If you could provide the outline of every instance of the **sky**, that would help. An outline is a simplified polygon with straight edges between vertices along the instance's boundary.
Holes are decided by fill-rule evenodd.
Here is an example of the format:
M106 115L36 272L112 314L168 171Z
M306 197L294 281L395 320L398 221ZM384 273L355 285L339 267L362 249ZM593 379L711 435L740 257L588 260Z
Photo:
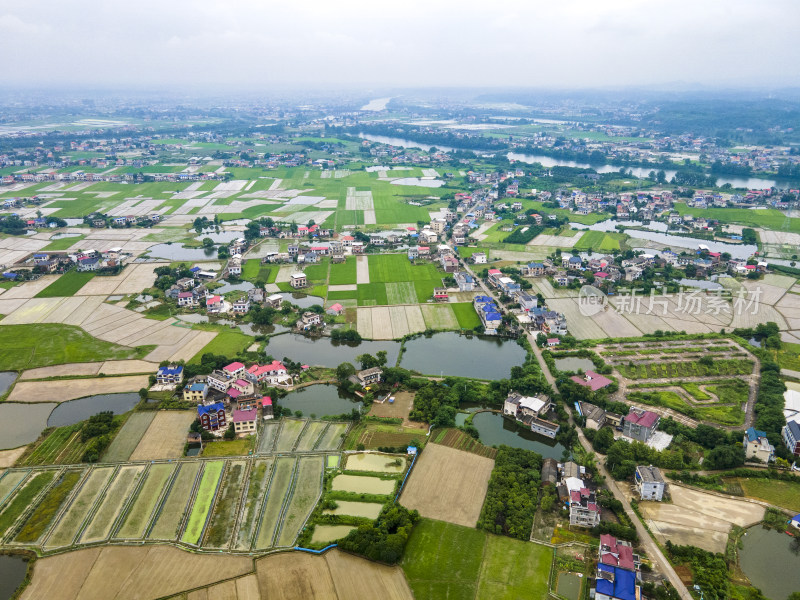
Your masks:
M8 61L0 87L43 87L208 88L216 92L294 87L381 88L470 86L474 87L588 88L675 84L734 87L795 87L800 85L800 44L795 40L800 19L800 0L527 0L523 1L383 0L247 0L224 2L205 0L66 0L0 0L0 54Z

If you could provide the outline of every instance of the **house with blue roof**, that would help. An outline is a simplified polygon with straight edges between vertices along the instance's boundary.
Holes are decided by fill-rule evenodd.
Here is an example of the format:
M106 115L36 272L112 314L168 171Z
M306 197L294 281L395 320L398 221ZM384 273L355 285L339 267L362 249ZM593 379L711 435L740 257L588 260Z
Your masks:
M595 595L595 600L640 600L640 589L636 584L636 576L634 572L621 568L600 563L598 564Z
M535 277L544 275L545 271L545 267L543 263L537 262L533 262L522 266L521 271L522 276L530 276Z
M800 455L800 425L796 420L791 420L782 428L781 432L782 438L786 446L791 453L796 456Z
M198 418L202 427L208 431L215 431L226 428L227 424L227 417L223 402L218 402L207 405L198 405L197 409L198 413Z
M168 366L164 366L159 368L156 375L157 383L161 385L176 385L182 382L184 367L179 365L170 365Z
M743 445L745 449L745 453L746 459L756 459L765 463L774 460L774 446L770 444L765 432L749 427L745 432L743 438Z

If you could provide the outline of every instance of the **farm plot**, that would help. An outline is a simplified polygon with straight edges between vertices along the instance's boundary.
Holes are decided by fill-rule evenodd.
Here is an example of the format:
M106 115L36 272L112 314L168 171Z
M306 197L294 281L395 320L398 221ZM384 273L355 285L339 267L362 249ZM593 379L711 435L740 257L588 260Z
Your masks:
M396 474L404 472L406 465L405 458L397 455L389 455L373 453L358 453L348 455L346 460L345 469L349 471L358 471L388 473Z
M299 533L317 502L321 493L321 475L324 470L324 456L305 456L299 458L298 466L291 497L285 510L283 521L277 540L276 546L289 546L293 544Z
M310 421L304 430L297 444L297 452L304 452L313 450L321 434L328 424L323 421Z
M419 510L422 516L471 527L476 525L487 490L489 478L494 465L494 460L436 444L429 444L411 473L401 497L401 503L408 508Z
M148 386L148 376L134 376L108 377L93 379L86 379L43 381L20 381L8 397L9 402L62 402L97 394L105 394L133 392Z
M205 462L201 480L196 493L187 525L181 538L182 542L195 545L199 543L208 518L208 514L217 492L221 474L225 465L224 461Z
M177 536L182 522L184 518L191 493L201 465L198 461L181 463L178 472L158 513L154 524L147 539L162 540L174 540Z
M344 263L331 264L330 269L329 285L352 285L357 283L357 277L356 256L347 256Z
M264 497L271 478L273 464L272 460L257 460L252 467L247 482L248 488L245 496L241 519L234 544L235 550L249 550L253 542L253 538Z
M341 445L346 434L349 425L346 423L331 423L321 437L317 446L317 449L321 451L334 450L338 449Z
M16 521L20 516L38 496L52 481L56 474L54 471L36 473L26 480L23 486L18 489L7 503L0 514L0 540L5 535L9 528L13 526Z
M29 473L29 470L18 470L16 471L6 471L0 479L0 506L2 506L4 502L17 488Z
M720 376L731 375L747 375L752 373L753 365L752 361L740 359L718 359L710 366L703 365L695 361L648 363L631 366L622 364L617 367L621 375L629 379L672 379L684 377Z
M258 449L258 453L265 453L272 452L274 447L278 432L281 426L281 422L270 421L264 425L260 433L260 437Z
M427 328L438 330L446 330L459 329L459 323L452 309L449 305L426 305L421 306L422 312Z
M196 413L189 411L160 411L156 415L151 424L129 459L133 461L169 458L177 458L182 456L187 432L190 424L196 417Z
M255 543L253 549L264 549L272 546L275 532L288 490L294 473L296 460L294 457L281 457L277 460L262 513Z
M283 419L281 430L276 441L275 452L284 452L291 451L294 447L308 420L287 419Z
M248 464L243 461L231 461L228 466L223 484L220 490L218 499L209 523L204 545L216 548L227 548L230 544L233 531L237 519L239 500Z
M367 518L372 519L376 519L380 513L384 505L382 503L336 500L337 507L334 509L327 509L323 510L323 514L342 515Z
M381 495L391 495L394 491L397 481L394 479L381 479L377 477L370 476L348 475L342 474L334 477L331 486L331 491L341 491L361 494L361 493Z
M125 546L87 548L40 559L34 578L21 597L26 600L37 600L43 598L50 600L121 600L134 598L152 600L181 593L187 590L244 575L252 571L252 558L230 556L194 554L174 547L160 545L135 547Z
M55 526L50 535L45 541L44 545L45 549L52 549L71 545L79 532L84 521L114 473L116 469L112 467L94 468L85 481L70 505Z
M121 462L128 461L148 429L157 413L151 411L146 412L136 412L129 417L112 442L103 457L103 462Z
M410 282L399 282L387 283L386 286L387 302L392 305L407 304L417 304L417 295L414 283L409 281Z
M115 478L108 488L100 505L80 538L80 543L90 543L104 540L108 537L128 498L139 482L144 469L144 465L131 465L119 468Z
M16 537L14 542L26 544L35 544L42 536L49 527L58 512L84 474L82 470L69 470L60 478L37 506L23 525Z
M75 294L96 275L92 272L79 272L75 270L70 270L44 289L37 293L35 297L40 298L65 297L71 296Z
M146 480L139 489L138 493L126 515L118 532L115 537L122 539L139 539L143 537L158 502L162 495L166 485L175 470L175 465L170 463L159 463L151 466L147 473Z

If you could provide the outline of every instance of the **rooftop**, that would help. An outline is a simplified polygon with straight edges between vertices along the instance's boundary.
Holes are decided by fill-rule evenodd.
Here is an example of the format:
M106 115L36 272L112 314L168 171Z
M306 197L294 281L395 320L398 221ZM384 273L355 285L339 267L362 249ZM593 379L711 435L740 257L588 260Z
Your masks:
M651 465L647 466L639 465L641 466L637 466L637 473L643 482L664 483L664 480L659 469Z

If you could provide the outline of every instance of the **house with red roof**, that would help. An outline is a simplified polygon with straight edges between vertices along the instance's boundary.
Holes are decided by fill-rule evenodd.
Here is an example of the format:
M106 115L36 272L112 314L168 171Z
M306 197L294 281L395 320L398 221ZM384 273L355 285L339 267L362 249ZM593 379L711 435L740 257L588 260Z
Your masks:
M326 313L332 315L337 316L342 314L343 310L343 306L339 303L336 303L332 305L326 310Z
M233 410L233 419L234 429L237 434L240 433L248 434L255 433L257 420L257 409L254 408L249 410Z
M611 566L632 571L636 571L636 559L634 558L633 549L629 542L618 540L613 536L609 534L601 534L600 538L599 555L599 562Z
M207 298L206 303L207 312L212 313L220 313L224 311L224 302L221 296L217 295L214 295Z
M254 393L254 386L253 382L247 379L241 377L235 381L231 385L231 389L237 389L241 394L245 394L249 395Z
M246 377L252 382L261 384L265 383L270 384L285 384L291 379L285 366L279 361L274 361L267 365L260 366L257 364L252 365L246 372Z
M611 380L593 371L586 371L583 377L576 375L571 377L571 380L576 383L585 387L589 387L593 391L597 391L611 384Z
M244 375L245 367L243 363L239 362L233 362L221 369L232 378L240 378Z
M635 407L631 407L629 412L623 419L623 435L645 443L650 439L655 432L661 416L656 413Z

